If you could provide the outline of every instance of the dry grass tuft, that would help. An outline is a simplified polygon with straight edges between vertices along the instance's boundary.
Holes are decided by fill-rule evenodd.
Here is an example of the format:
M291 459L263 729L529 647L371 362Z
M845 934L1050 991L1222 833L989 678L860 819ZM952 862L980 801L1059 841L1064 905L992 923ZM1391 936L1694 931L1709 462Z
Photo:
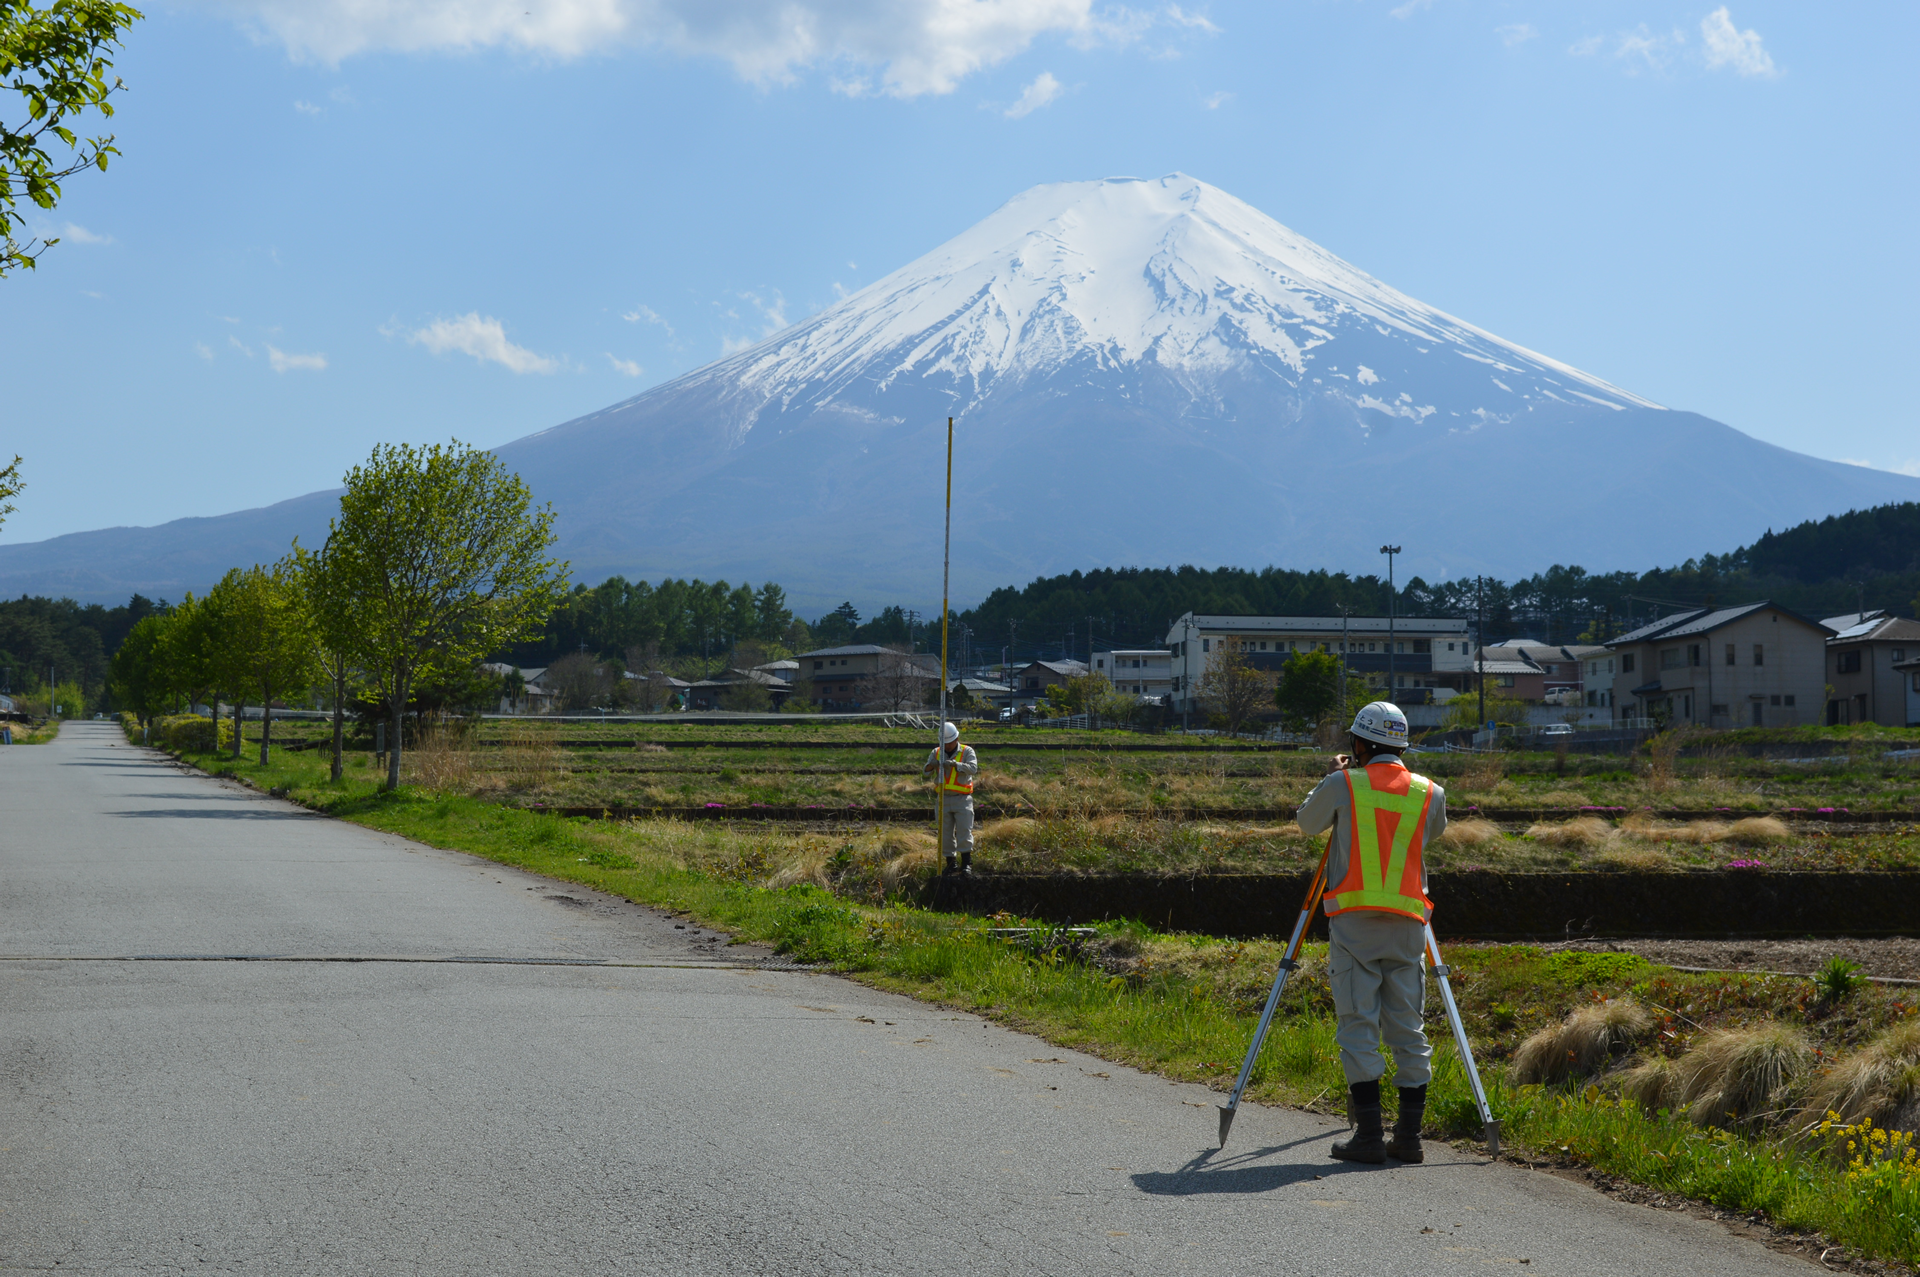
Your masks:
M1786 1108L1791 1088L1806 1074L1814 1058L1805 1036L1798 1029L1771 1020L1752 1025L1704 1033L1689 1051L1664 1070L1637 1069L1626 1079L1624 1089L1649 1109L1667 1108L1684 1114L1696 1124L1728 1127L1749 1124Z
M1509 1072L1515 1084L1552 1083L1571 1077L1587 1077L1605 1068L1613 1059L1625 1053L1653 1024L1650 1014L1630 998L1618 998L1576 1009L1563 1023L1534 1033L1516 1051Z
M636 752L657 753L665 753L669 752L667 746L656 743L642 743L635 746Z
M1595 866L1611 870L1641 872L1664 872L1672 867L1672 858L1667 852L1657 847L1641 847L1616 845L1603 850L1595 857Z
M794 856L776 870L766 881L766 886L778 889L806 883L825 889L831 887L827 869L828 860L823 850L815 845L801 847Z
M1664 1057L1657 1056L1624 1072L1619 1079L1622 1097L1632 1100L1650 1113L1669 1106L1669 1096L1675 1091L1674 1062Z
M1539 805L1553 807L1583 807L1592 805L1591 800L1584 794L1566 790L1554 790L1540 796L1538 800Z
M1882 1129L1904 1123L1912 1130L1915 1101L1920 1098L1920 1021L1910 1020L1887 1029L1820 1079L1806 1105L1806 1115L1816 1122L1835 1112L1843 1122L1852 1125L1868 1120Z
M472 751L468 746L464 732L448 724L430 721L425 724L418 740L401 753L405 783L436 792L465 794L475 790L477 772Z
M1540 822L1527 829L1526 836L1566 849L1593 850L1606 844L1615 834L1608 822L1589 815L1558 823Z
M1472 817L1450 822L1438 840L1439 844L1458 849L1475 848L1498 842L1503 838L1499 827L1493 822L1478 817Z
M976 827L975 832L976 846L1004 846L1021 844L1031 838L1038 825L1036 820L1026 817L1014 817L991 821Z
M1792 835L1786 824L1773 816L1744 818L1733 823L1728 829L1727 840L1748 845L1767 845L1788 841Z

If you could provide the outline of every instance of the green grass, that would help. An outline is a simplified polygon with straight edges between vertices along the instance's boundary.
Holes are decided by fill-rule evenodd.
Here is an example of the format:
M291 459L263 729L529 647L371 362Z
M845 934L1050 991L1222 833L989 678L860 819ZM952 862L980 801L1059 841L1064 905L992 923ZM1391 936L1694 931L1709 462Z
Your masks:
M192 759L210 771L241 776L341 818L679 912L744 941L762 941L799 960L823 963L868 984L981 1015L1117 1062L1225 1090L1239 1064L1272 969L1275 946L1161 936L1130 924L1103 925L1089 955L1043 946L1013 947L986 933L997 921L843 898L809 881L782 888L764 886L782 837L655 822L622 825L549 817L469 797L416 791L379 794L372 769L356 765L339 784L325 780L325 758L317 753L277 756L266 769L248 758ZM1784 1228L1821 1231L1847 1247L1908 1263L1920 1260L1920 1171L1885 1162L1851 1168L1813 1147L1708 1130L1613 1099L1599 1091L1506 1086L1498 1063L1520 1036L1582 1000L1631 991L1689 1024L1805 1009L1811 988L1804 981L1686 975L1627 955L1546 953L1523 946L1484 946L1453 953L1471 1034L1487 1049L1482 1071L1509 1145L1535 1157L1585 1163L1635 1182L1743 1212L1760 1211ZM1253 1100L1337 1110L1344 1098L1321 955L1316 953L1275 1026L1248 1093ZM1459 1138L1478 1135L1479 1121L1449 1036L1438 1030L1428 1133ZM1912 1011L1890 993L1862 991L1845 1034ZM1195 1139L1211 1141L1213 1115L1195 1113Z

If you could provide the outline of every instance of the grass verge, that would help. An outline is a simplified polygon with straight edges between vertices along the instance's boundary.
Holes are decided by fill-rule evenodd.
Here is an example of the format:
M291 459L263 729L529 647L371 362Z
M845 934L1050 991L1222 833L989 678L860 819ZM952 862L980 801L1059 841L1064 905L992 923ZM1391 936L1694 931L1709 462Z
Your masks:
M832 893L819 884L824 869L854 854L851 844L777 864L772 839L792 843L791 833L751 834L665 822L562 820L466 796L410 788L383 795L365 766L332 783L317 755L278 755L264 768L253 758L188 756L212 773L234 775L334 816L686 914L743 940L764 941L799 960L821 963L871 985L986 1016L1054 1042L1165 1076L1227 1088L1249 1038L1275 955L1274 946L1162 936L1130 923L1103 926L1094 944L1008 944L987 933L994 920L928 912L886 899L887 868L926 853L910 845L869 848L877 867L864 901ZM1920 1261L1920 1161L1900 1135L1873 1142L1856 1126L1793 1141L1708 1128L1584 1084L1509 1086L1500 1077L1501 1044L1493 1041L1482 1071L1509 1145L1547 1160L1582 1162L1627 1180L1732 1210L1761 1213L1783 1229L1822 1233L1846 1248L1907 1264ZM1544 955L1518 947L1494 947L1453 955L1491 1039L1530 1017L1514 1001L1546 989L1559 1004L1645 987L1683 1011L1679 994L1698 995L1685 976L1623 955ZM1309 978L1273 1030L1248 1094L1257 1101L1337 1110L1343 1091L1322 959L1320 980ZM1479 1124L1460 1061L1438 1031L1428 1133L1452 1138L1478 1135ZM1195 1114L1195 1139L1211 1141L1212 1114Z

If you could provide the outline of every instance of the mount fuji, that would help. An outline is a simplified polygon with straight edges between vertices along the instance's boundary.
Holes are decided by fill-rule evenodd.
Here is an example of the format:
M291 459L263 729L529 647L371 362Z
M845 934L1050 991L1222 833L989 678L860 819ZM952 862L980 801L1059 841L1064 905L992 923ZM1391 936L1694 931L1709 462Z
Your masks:
M1214 186L1180 174L1036 186L934 251L767 340L600 411L520 439L496 450L560 515L556 525L578 581L670 574L780 581L802 606L931 600L938 588L947 417L955 418L953 596L957 605L1035 575L1102 566L1196 563L1376 571L1383 539L1404 545L1403 573L1524 575L1555 562L1637 569L1730 549L1773 528L1854 508L1920 498L1920 479L1797 455L1693 413L1672 410L1411 299ZM233 563L278 557L294 535L320 541L335 494L316 493L264 509L0 548L0 588L107 599L203 588Z

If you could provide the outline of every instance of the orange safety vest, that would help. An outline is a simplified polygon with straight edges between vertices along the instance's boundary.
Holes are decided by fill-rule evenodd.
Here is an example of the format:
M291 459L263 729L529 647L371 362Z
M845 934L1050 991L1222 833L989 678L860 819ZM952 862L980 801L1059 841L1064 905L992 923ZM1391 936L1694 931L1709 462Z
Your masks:
M971 782L962 782L953 764L971 747L962 744L955 752L955 758L950 760L945 757L944 749L935 749L935 765L940 779L938 788L940 792L962 795L972 795L974 787Z
M1344 771L1350 793L1352 814L1347 871L1342 881L1327 892L1325 911L1329 917L1353 910L1373 910L1399 914L1425 922L1432 903L1423 890L1423 843L1432 791L1431 782L1400 765L1381 763Z

